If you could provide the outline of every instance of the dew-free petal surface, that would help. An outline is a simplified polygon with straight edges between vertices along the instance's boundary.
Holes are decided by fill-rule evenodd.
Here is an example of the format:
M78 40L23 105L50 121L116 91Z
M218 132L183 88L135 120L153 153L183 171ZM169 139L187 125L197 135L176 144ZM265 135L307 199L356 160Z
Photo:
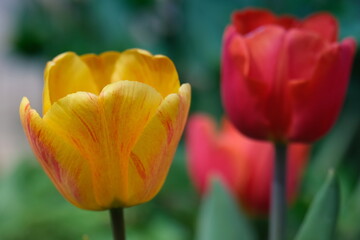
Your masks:
M96 210L100 210L101 208L98 204L95 198L94 193L93 177L89 163L79 151L71 144L45 123L35 110L31 109L30 103L27 98L23 98L20 107L20 116L23 127L30 144L39 162L60 193L70 202L76 206L87 209Z
M120 56L121 53L117 52L109 51L110 52L105 52L100 55L90 54L83 55L82 54L81 59L87 65L90 71L99 91L101 91L104 87L110 83L111 83L111 80L112 74L114 70L116 62Z
M94 192L95 197L98 204L103 207L110 206L123 206L128 199L128 182L132 180L128 178L128 172L130 152L136 142L147 124L155 113L162 100L161 95L154 89L142 83L127 81L121 81L109 85L105 87L99 96L90 93L80 92L69 95L54 104L44 118L44 122L78 150L90 166L93 178Z
M87 65L83 62L79 56L72 52L66 52L58 56L51 61L47 63L44 74L45 81L44 85L43 100L43 116L46 113L53 103L69 94L74 93L79 91L83 91L92 93L97 94L101 91L97 86Z
M191 89L189 84L183 84L180 88L178 93L169 95L163 100L156 113L144 130L141 136L132 150L130 154L129 175L129 199L128 201L130 205L135 205L149 200L155 196L161 188L164 182L174 155L176 150L177 145L183 131L186 122L190 104Z
M170 59L164 56L160 55L152 55L148 52L143 50L136 49L132 49L123 52L120 56L116 63L113 75L112 76L112 82L123 80L136 81L141 82L153 87L164 97L172 93L177 93L179 90L180 84L175 66Z

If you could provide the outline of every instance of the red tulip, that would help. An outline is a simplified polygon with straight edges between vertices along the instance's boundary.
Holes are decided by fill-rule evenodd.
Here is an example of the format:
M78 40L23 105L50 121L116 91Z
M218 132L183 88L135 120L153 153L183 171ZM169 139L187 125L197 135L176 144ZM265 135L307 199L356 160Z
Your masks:
M338 25L336 20L332 15L325 13L318 13L310 16L302 21L291 16L282 16L278 17L265 10L247 9L233 13L232 24L226 28L223 39L222 62L222 98L225 109L230 119L240 131L250 137L261 140L271 140L279 142L312 142L324 135L333 125L342 107L348 83L352 63L356 47L355 41L351 38L347 38L341 42L337 42L338 32Z
M210 180L213 176L219 178L247 212L257 215L267 214L269 210L272 173L275 151L272 143L262 141L258 141L250 139L241 134L229 121L224 120L221 129L217 131L214 121L209 117L202 115L193 115L190 119L187 128L187 136L186 140L189 172L194 184L201 194L205 194L208 190L210 186ZM310 145L296 143L288 145L287 168L287 197L290 204L296 197L303 170L307 162Z

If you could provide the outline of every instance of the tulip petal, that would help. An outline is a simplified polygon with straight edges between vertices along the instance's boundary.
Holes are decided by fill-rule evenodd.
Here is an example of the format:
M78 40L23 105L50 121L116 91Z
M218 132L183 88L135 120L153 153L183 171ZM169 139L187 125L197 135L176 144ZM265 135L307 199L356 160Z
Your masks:
M165 98L169 94L178 92L180 85L177 72L175 67L171 60L166 57L161 55L157 55L153 56L149 52L142 50L136 49L132 49L126 51L121 54L115 66L114 72L112 76L112 82L123 80L136 81L144 83L153 87Z
M129 196L128 201L128 205L134 205L148 201L157 194L164 182L166 177L178 143L186 122L190 104L190 94L191 89L189 84L183 84L180 89L178 94L171 94L165 98L159 107L156 113L144 130L142 135L137 142L130 154L128 178L132 180L128 182Z
M284 42L285 36L285 30L279 27L275 26L270 26L265 28L262 28L252 33L252 34L245 38L246 44L248 48L250 57L250 71L248 77L260 81L264 81L267 86L270 87L275 84L275 81L279 78L278 73L281 62L282 46Z
M198 114L191 116L187 124L186 138L186 142L187 156L190 175L197 189L203 194L208 191L209 185L209 178L208 174L214 173L211 168L211 164L216 161L212 153L216 146L215 141L216 137L215 128L215 123L209 117Z
M250 60L250 70L247 77L250 82L260 81L265 87L263 92L256 90L253 95L258 99L258 104L257 108L265 115L268 122L268 129L266 139L270 139L278 141L283 141L284 132L286 134L290 121L290 110L289 93L287 90L287 83L285 78L284 69L286 69L286 59L284 58L285 54L283 46L286 34L286 31L282 28L275 26L269 26L255 32L245 40L249 50Z
M111 77L114 70L116 61L117 61L120 56L121 53L117 52L109 51L110 52L105 52L100 55L90 54L83 55L81 56L81 60L85 62L91 72L98 89L101 91L107 84L111 83Z
M226 27L224 32L223 39L224 43L226 43L224 47L227 46L228 46L229 42L234 36L234 35L238 34L236 28L234 26L230 25Z
M80 208L95 210L99 210L101 209L96 202L93 193L93 183L89 164L74 147L56 133L43 121L35 110L31 109L30 103L27 98L23 98L20 107L20 116L23 127L32 148L37 158L47 174L61 194L69 201Z
M79 56L72 52L67 52L58 56L47 64L44 74L45 82L44 86L43 99L43 115L45 115L48 110L53 103L69 94L74 93L78 91L84 91L93 93L98 94L100 91L97 86L93 78L89 69L85 63L81 60Z
M268 121L269 131L268 129L266 139L270 139L278 142L285 141L284 136L287 132L291 119L291 104L289 96L288 84L285 73L287 66L286 55L284 49L284 44L287 31L280 27L276 26L269 26L253 32L250 36L245 39L250 53L250 68L249 75L246 77L252 81L261 81L266 87L264 92L256 91L254 93L255 97L259 100L262 111Z
M355 41L352 39L346 39L340 44L335 44L323 53L316 69L310 81L291 81L291 87L293 92L294 114L293 112L294 119L289 134L289 139L294 141L307 142L312 142L324 135L334 123L339 113L344 100L349 78L352 63L355 50Z
M268 124L263 113L263 103L257 98L255 93L261 95L265 95L267 85L257 80L245 78L249 70L249 53L245 42L243 38L233 30L233 27L228 27L224 40L224 46L222 52L222 69L221 73L222 77L221 92L224 107L231 121L235 124L237 128L245 134L254 138L267 138L266 132ZM243 113L247 115L247 117L243 117Z
M286 15L284 16L278 17L276 21L276 25L280 25L281 26L285 29L287 29L287 30L298 26L299 24L299 20L296 18L290 15Z
M309 79L313 74L318 63L320 56L328 45L324 40L317 35L309 32L305 32L297 29L293 29L288 32L286 36L286 40L285 47L287 52L288 72L288 81L291 80Z
M272 171L274 166L274 145L266 141L256 141L246 137L236 130L230 122L224 119L222 128L217 131L215 123L210 117L200 114L196 114L191 116L188 122L186 140L186 146L190 176L199 190L201 194L206 194L209 186L209 181L216 175L234 195L242 205L247 212L256 215L260 215L267 214L269 209L272 175ZM310 146L303 144L289 144L287 154L287 199L290 204L296 195L304 168L307 162Z
M236 11L232 16L232 21L235 26L237 30L240 34L246 34L262 26L274 23L276 19L274 15L269 11L261 9L254 9L250 8L245 10L240 11Z
M239 194L243 204L247 210L256 215L259 215L268 213L270 205L271 184L273 175L275 147L270 143L262 141L253 141L249 139L247 145L243 145L243 149L246 153L245 158L249 165L246 181L244 184L245 188L239 190ZM310 145L304 144L289 144L287 152L287 173L286 190L288 203L292 203L297 195L303 172L307 163L310 150Z
M251 213L255 215L264 214L268 213L269 207L271 187L272 174L274 157L274 150L272 144L268 142L262 141L254 141L250 139L244 139L247 140L247 144L243 146L244 156L244 161L246 161L248 165L248 170L246 174L247 176L244 180L243 187L238 193L241 200L243 206Z
M90 165L95 198L97 203L101 208L116 207L122 207L126 205L128 196L128 181L128 170L130 152L146 126L156 111L162 100L161 95L154 89L142 83L130 81L121 81L109 85L105 87L99 96L90 93L80 92L66 96L55 103L44 117L44 122L54 130L60 136L71 145L75 146L77 150Z
M321 35L319 36L331 42L333 42L337 40L338 34L338 25L337 21L331 14L325 13L318 13L310 16L304 20L300 26L300 28L305 30L306 31L311 31L315 33Z
M190 175L199 191L203 194L207 193L210 187L212 177L218 177L228 188L232 192L235 197L237 193L237 189L245 187L240 185L242 185L247 177L247 168L248 166L242 153L242 147L244 143L244 139L232 125L228 121L224 120L222 129L219 134L216 130L215 122L209 117L205 115L197 114L192 116L188 122L187 131L186 145ZM235 148L232 146L238 146Z

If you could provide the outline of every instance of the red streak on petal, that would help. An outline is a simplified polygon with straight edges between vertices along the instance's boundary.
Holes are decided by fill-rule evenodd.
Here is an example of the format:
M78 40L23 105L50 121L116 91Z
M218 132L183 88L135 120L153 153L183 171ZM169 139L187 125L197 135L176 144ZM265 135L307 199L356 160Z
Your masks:
M147 179L146 178L146 172L144 166L139 158L135 153L131 152L130 155L131 158L139 175L142 179L143 180Z
M82 202L82 197L80 193L78 185L77 186L76 182L79 178L80 174L80 169L75 169L77 170L73 170L71 174L72 174L72 178L73 180L68 183L69 188L70 186L70 190L72 194L72 195L78 202Z
M160 111L159 114L159 118L167 133L167 143L170 144L172 140L174 133L174 129L172 123L172 121L169 115L164 113Z
M27 105L25 107L25 112L29 113L27 112L29 112L30 104L31 103L27 103Z
M32 112L28 111L26 117L26 126L30 142L33 149L36 155L40 161L44 164L46 168L53 177L60 183L62 182L62 178L61 169L54 155L54 150L48 145L47 145L42 141L41 141L44 137L41 130L35 132L31 126L31 120L30 116ZM27 105L25 109L30 109Z
M75 112L77 111L73 111L73 113L81 122L87 130L94 142L98 142L96 135L94 133L91 128L81 116L77 113Z

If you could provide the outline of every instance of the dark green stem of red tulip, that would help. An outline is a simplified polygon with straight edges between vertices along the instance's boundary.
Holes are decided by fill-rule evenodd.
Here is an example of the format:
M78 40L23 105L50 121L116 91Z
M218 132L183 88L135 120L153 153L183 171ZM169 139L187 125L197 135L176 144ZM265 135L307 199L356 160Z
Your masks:
M110 214L112 227L113 237L114 240L125 240L125 230L124 217L123 208L113 208L115 209L110 209Z
M271 203L270 215L269 236L269 240L284 240L286 234L285 230L286 230L286 144L275 144L276 154L274 163L273 178L272 182Z

